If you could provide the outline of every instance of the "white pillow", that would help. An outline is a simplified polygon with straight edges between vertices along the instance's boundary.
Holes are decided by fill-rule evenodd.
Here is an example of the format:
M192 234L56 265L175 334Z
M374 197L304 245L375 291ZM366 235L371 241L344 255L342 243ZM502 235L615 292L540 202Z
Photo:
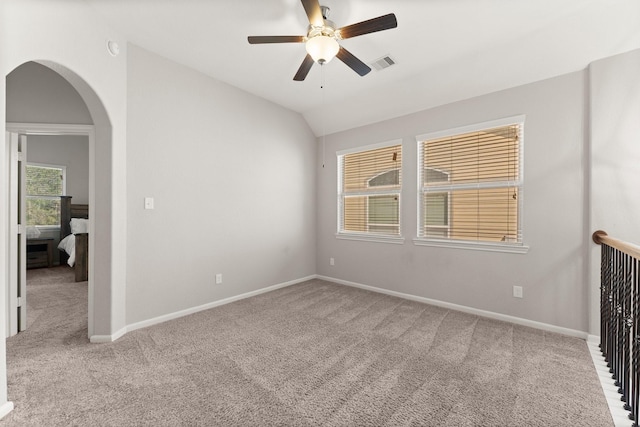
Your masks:
M89 226L88 219L76 218L72 218L70 223L71 229L71 233L73 234L84 233L88 233L89 229Z
M27 229L26 233L27 239L35 239L39 237L41 233L39 229L34 226L28 226Z
M58 248L59 249L63 250L69 254L75 249L75 236L71 234L62 239L59 243Z
M71 234L67 236L59 243L58 248L64 250L69 256L69 257L67 262L69 266L73 267L75 263L75 235Z

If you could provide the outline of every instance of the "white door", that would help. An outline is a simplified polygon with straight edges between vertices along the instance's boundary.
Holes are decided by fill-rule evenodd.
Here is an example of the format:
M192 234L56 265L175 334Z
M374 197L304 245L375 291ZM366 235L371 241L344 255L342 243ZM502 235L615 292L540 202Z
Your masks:
M9 171L9 261L8 330L8 335L12 336L26 329L27 324L26 320L26 178L25 174L26 166L26 150L27 144L26 135L19 135L15 133L6 133L6 140L8 144L10 166Z

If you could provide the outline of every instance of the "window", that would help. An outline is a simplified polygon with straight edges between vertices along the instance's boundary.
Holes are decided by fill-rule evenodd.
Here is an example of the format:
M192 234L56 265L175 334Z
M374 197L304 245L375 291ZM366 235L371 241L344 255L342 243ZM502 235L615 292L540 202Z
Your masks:
M472 129L463 129L448 135L426 135L418 137L419 171L418 236L416 243L423 241L474 243L498 246L522 246L522 237L520 216L522 192L522 121L508 121L495 126L480 125Z
M429 209L423 209L424 217L424 230L429 236L436 237L440 237L449 238L450 207L449 204L449 192L431 192L425 195L425 206L429 206ZM432 168L428 168L423 171L423 175L428 182L439 182L448 183L450 173Z
M34 164L30 163L26 165L26 182L27 226L36 226L59 227L60 223L60 196L65 195L65 184L66 168L61 166Z
M375 146L362 148L357 151L342 152L338 153L338 178L339 234L354 234L362 236L400 236L400 205L402 154L401 144L387 145Z

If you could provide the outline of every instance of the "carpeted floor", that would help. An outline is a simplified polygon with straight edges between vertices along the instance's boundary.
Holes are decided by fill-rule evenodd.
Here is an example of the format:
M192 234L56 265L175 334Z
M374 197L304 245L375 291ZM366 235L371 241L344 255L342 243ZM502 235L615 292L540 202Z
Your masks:
M86 338L86 283L74 284L71 273L61 269L30 271L28 286L29 330L7 340L9 398L16 408L0 423L4 425L144 426L211 425L232 426L588 426L613 426L585 341L500 322L318 280L302 283L134 332L110 344L89 344Z

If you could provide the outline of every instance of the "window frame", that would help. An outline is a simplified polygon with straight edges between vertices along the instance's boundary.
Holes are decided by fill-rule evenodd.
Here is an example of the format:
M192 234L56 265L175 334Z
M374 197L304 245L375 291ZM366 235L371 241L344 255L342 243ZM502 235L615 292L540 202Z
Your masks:
M367 233L374 234L387 234L383 233L378 233L369 230L372 227L379 227L398 228L397 236L400 236L400 210L399 205L400 199L399 195L396 195L394 191L390 191L389 193L381 194L370 194L367 200L366 213L365 212ZM371 198L382 198L395 197L398 202L398 225L371 222L371 211L372 209ZM369 190L372 192L376 191L395 190L395 185L377 185L371 186L371 181L391 172L398 172L398 177L401 177L401 168L392 168L384 171L367 180L367 188L372 188L376 190ZM401 184L397 184L400 185L400 191L401 189ZM393 192L394 194L388 194Z
M417 148L417 214L416 235L413 239L414 245L501 252L516 253L527 253L529 248L524 242L523 220L524 216L524 139L525 115L519 115L496 120L483 122L465 126L415 136ZM455 190L476 189L504 188L503 182L497 181L482 183L459 184L454 187L448 185L436 186L431 186L429 191L426 191L423 182L424 169L422 146L424 141L442 138L507 126L519 125L521 130L519 142L519 168L518 179L510 184L518 188L518 207L517 228L521 236L520 242L492 242L469 240L453 240L449 238L440 238L420 236L423 225L423 217L425 213L423 209L423 196L429 193L448 192L450 197L447 203L451 203L450 192ZM451 216L451 206L449 206L448 215Z
M446 196L446 224L440 225L432 225L424 224L425 227L440 228L446 233L445 239L449 240L451 224L451 191L446 190L444 191L434 191L430 193L434 195L445 194ZM418 194L418 210L417 227L418 235L421 228L425 213L423 210L421 202L421 196L420 192L422 187L419 185ZM425 171L420 161L420 155L418 161L420 170L418 168L418 178L419 184L422 180L422 177ZM450 173L445 171L439 170L435 168L427 168L447 176L447 182L450 182ZM418 147L418 149L418 155L420 152Z
M57 196L49 196L33 195L25 194L25 199L30 199L59 200L61 196L66 196L67 192L67 165L61 165L51 164L32 162L26 162L25 167L25 171L30 166L53 169L57 169L61 170L62 178L62 194ZM33 225L29 227L35 227L39 230L43 231L48 230L60 230L60 225L59 223L56 225Z
M379 143L342 150L336 152L337 164L337 226L336 239L368 241L373 242L403 244L405 239L402 235L403 231L402 218L402 179L400 179L399 188L396 189L391 186L374 186L375 190L350 191L344 192L344 156L354 154L395 146L399 146L402 153L403 148L402 139L396 139ZM398 203L398 234L394 235L371 232L363 232L344 230L344 203L345 197L350 197L367 196L393 196L397 197ZM399 168L391 168L383 171L368 180L368 181L392 170L398 170L402 175L402 163ZM366 223L369 224L369 205L367 202Z

